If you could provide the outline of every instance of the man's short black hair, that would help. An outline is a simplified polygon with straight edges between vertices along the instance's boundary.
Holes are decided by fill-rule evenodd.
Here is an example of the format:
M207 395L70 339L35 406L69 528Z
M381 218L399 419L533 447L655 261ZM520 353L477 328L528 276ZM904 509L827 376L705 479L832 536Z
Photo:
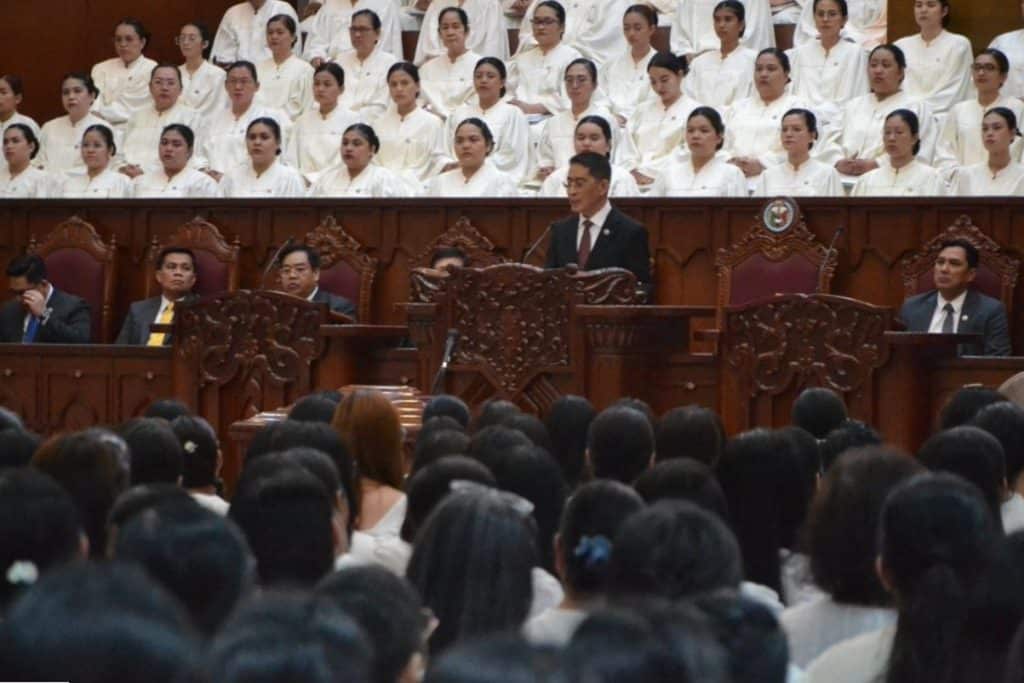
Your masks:
M623 406L613 406L599 413L589 425L587 446L594 477L613 479L629 485L650 465L654 449L654 434L647 417L638 410Z
M26 254L13 258L9 263L6 270L7 277L24 277L29 284L36 285L47 279L47 273L45 264L42 258L35 254Z
M306 254L310 265L313 270L319 270L321 261L319 252L314 247L303 244L294 244L281 251L278 263L283 264L285 258L294 253L301 252Z
M570 165L580 165L587 169L591 175L597 180L611 180L611 166L607 156L593 152L583 152L573 156L570 160Z
M456 258L461 260L464 266L468 264L468 258L463 250L454 246L442 247L435 250L432 255L430 264L433 268L437 262L443 259Z
M170 422L179 417L192 415L191 411L183 402L173 399L159 399L150 404L143 416L149 418L161 418Z
M967 264L970 269L976 269L979 264L979 253L977 248L967 240L962 238L953 238L955 239L944 240L940 246L940 252L946 248L957 247L961 248L965 251Z
M814 387L803 390L794 402L791 415L793 424L804 429L816 438L821 439L847 419L846 407L841 397L831 389L819 387Z
M452 418L459 422L463 428L467 428L470 422L471 414L469 409L465 402L456 396L445 394L440 394L431 399L424 408L423 412L422 421L424 424L432 418L440 416L447 416Z
M155 262L155 266L157 270L162 269L166 256L173 254L184 254L190 257L193 266L193 270L195 270L197 263L195 253L190 248L179 246L169 246L160 250Z
M176 484L182 475L184 464L183 452L181 443L167 421L159 418L135 418L121 426L119 433L128 445L130 450L131 464L130 472L132 485L152 483L165 483Z

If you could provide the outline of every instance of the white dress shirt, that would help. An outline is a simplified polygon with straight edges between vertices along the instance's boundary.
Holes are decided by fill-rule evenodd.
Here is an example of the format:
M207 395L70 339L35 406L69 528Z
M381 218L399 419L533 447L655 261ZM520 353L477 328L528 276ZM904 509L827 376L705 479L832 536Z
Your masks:
M95 64L92 69L91 76L100 93L92 105L92 112L115 126L120 126L126 123L134 113L150 105L152 101L149 85L152 70L157 66L157 62L144 56L140 56L128 66L119 58L114 58Z
M85 170L69 172L65 177L55 197L68 198L97 199L126 199L132 197L132 185L130 179L125 175L113 169L112 164L95 177L90 177Z
M867 53L859 44L842 39L827 52L817 39L787 51L792 66L790 92L811 104L821 114L830 121L845 104L854 98L870 92L867 76Z
M568 108L570 104L564 86L564 72L567 65L573 60L582 56L580 52L563 41L545 54L535 45L528 49L519 49L508 65L507 90L511 97L527 103L540 104L553 114Z
M860 45L867 51L887 41L887 10L888 0L848 0L849 17L841 35ZM813 12L813 2L804 2L800 19L797 25L794 37L794 45L799 46L819 38Z
M622 21L625 11L632 3L628 0L565 0L562 4L566 13L566 19L562 42L576 49L584 56L594 61L599 67L619 54L627 46L622 29ZM517 55L537 45L532 34L531 21L535 8L541 0L533 0L526 10L521 25Z
M230 108L222 110L209 120L198 136L196 148L198 156L204 159L209 168L222 173L249 160L245 138L247 127L255 118L268 117L274 119L280 127L282 136L281 145L282 149L286 149L289 142L291 129L291 120L286 113L254 102L244 113L236 117Z
M207 120L218 111L228 106L228 101L225 83L226 79L226 71L204 60L194 74L190 73L186 65L181 65L179 69L182 81L182 94L180 100L183 104L195 110L203 121Z
M32 163L54 175L73 170L84 171L85 167L81 155L81 140L86 129L97 124L110 128L110 123L90 113L76 123L72 123L69 116L63 116L49 121L43 125L40 138L40 151ZM120 142L120 134L115 130L115 144Z
M926 103L901 90L881 100L873 93L854 98L847 103L835 126L839 134L838 140L844 158L877 160L884 156L883 132L885 118L896 109L908 109L918 117L920 127L919 134L921 145L917 158L925 163L933 163L938 127L933 112Z
M947 312L944 310L947 303L953 307L952 318L952 332L957 332L967 291L966 290L951 301L947 301L941 293L937 293L936 300L936 307L931 320L928 331L930 333L942 333L943 324L947 316Z
M304 58L311 61L316 58L329 59L333 56L352 49L349 29L352 15L359 10L368 9L374 12L381 21L381 31L378 43L378 49L396 55L402 55L401 29L398 3L393 0L327 0L310 23L304 54Z
M787 160L782 163L769 167L758 177L753 194L757 196L815 196L842 197L846 195L839 174L833 166L810 158L797 168Z
M293 121L308 109L315 107L312 90L314 69L305 61L293 55L279 65L272 57L257 64L257 70L260 87L256 97L266 106L284 111Z
M250 2L241 2L228 8L224 14L215 36L211 52L211 58L222 65L241 60L246 60L256 64L271 56L266 37L267 23L271 17L280 14L289 15L298 25L298 18L294 8L291 4L282 0L266 0L265 4L256 12Z
M472 51L467 51L452 61L446 53L430 59L420 67L420 79L421 95L433 112L446 119L454 109L466 102L473 93L473 76L475 65L482 56Z
M947 192L946 185L940 173L932 167L922 163L916 159L900 169L893 169L886 159L879 167L860 176L854 185L851 195L856 197L879 196L945 196Z
M298 171L275 160L268 169L261 174L257 174L250 160L239 164L225 174L220 183L223 196L227 198L261 198L302 197L306 195L305 183Z
M134 164L144 169L159 166L159 143L163 129L168 125L179 124L188 126L197 136L201 129L198 112L184 105L180 99L175 105L162 112L158 111L152 103L134 114L126 124L123 143L118 149L123 164ZM203 165L200 160L195 160L199 165Z
M419 183L411 183L406 179L375 163L371 163L354 178L350 176L348 168L343 164L339 164L323 172L310 189L309 197L392 198L417 196L421 187Z
M991 43L989 47L1001 50L1008 58L1010 65L1009 77L1003 87L1003 92L1007 95L1015 97L1024 97L1024 29L1020 29L998 35Z
M701 103L683 94L673 104L666 108L659 98L655 97L639 106L625 128L635 155L631 167L650 177L655 176L674 154L685 149L685 133L688 116ZM616 159L625 164L627 160L622 152Z
M445 139L452 147L449 151L451 158L455 158L453 145L455 129L461 121L473 117L482 118L488 125L494 138L494 147L488 159L497 169L509 174L518 183L525 177L530 159L530 130L528 121L521 109L508 103L505 96L487 110L481 108L477 99L474 95L470 100L456 108L446 121Z
M693 60L683 86L684 93L691 98L720 110L750 95L753 91L753 76L757 52L747 47L741 45L724 57L718 48L702 53Z
M14 124L22 124L28 126L35 134L38 139L41 133L41 128L35 120L18 112L15 112L5 121L0 120L0 134L7 130L7 128Z
M815 659L832 646L847 639L892 625L896 622L897 612L890 607L872 606L838 603L827 595L810 602L786 609L780 617L780 625L786 633L789 642L791 663L804 669Z
M508 175L495 168L489 161L485 160L483 166L467 179L459 167L434 177L428 182L427 191L427 196L436 197L512 197L517 195L517 186L515 180Z
M52 179L49 174L30 165L25 170L13 177L11 176L9 168L6 164L0 164L0 198L9 199L21 198L32 199L40 199L53 195Z
M334 166L341 163L340 152L341 140L346 129L361 120L356 114L344 108L339 103L326 117L315 107L307 110L295 122L289 140L287 157L289 164L297 168L312 184L321 173Z
M616 57L602 66L599 82L602 89L608 96L610 110L616 115L629 120L639 105L658 98L650 86L647 70L648 63L658 53L652 46L646 55L635 62L629 47Z
M439 171L447 159L447 146L443 138L444 126L440 118L420 108L415 109L404 117L399 115L396 108L391 107L373 124L380 141L380 149L376 158L377 162L395 172L419 181L424 182Z
M1024 165L1012 161L1007 167L993 175L987 161L983 161L977 164L960 168L956 174L955 195L960 196L1024 196Z
M926 42L917 34L899 39L895 43L905 54L907 66L903 88L913 97L924 100L935 114L942 117L954 104L976 96L971 76L971 65L973 61L973 53L970 41L964 36L943 30L932 42Z
M193 168L187 167L172 177L168 177L163 167L152 168L132 181L132 196L136 198L212 198L220 196L220 189L216 181L207 174Z
M841 642L827 650L810 664L806 671L806 683L871 683L884 680L892 650L896 627L892 625L879 630L861 635Z
M394 55L377 47L365 60L360 61L356 51L353 49L332 57L343 69L345 74L345 88L339 100L339 107L343 107L355 113L364 122L372 126L377 118L387 110L390 101L386 75L387 70L398 60Z
M691 158L687 155L677 154L671 157L669 161L663 168L660 177L663 196L696 197L748 197L747 181L742 171L734 165L727 163L724 157L720 155L710 159L698 172L694 169Z
M547 119L540 134L537 151L537 167L558 168L567 164L570 158L575 155L575 129L580 119L589 116L599 116L607 122L612 133L611 147L613 156L616 160L620 159L620 153L628 159L633 155L622 151L621 137L616 120L607 108L594 104L592 99L590 106L577 116L569 109L564 110Z
M719 0L678 0L675 21L671 29L671 51L678 54L688 54L719 49L720 42L714 30L713 11ZM772 23L770 5L767 0L740 0L745 10L745 30L740 40L742 45L750 48L756 52L766 48L775 46L774 29Z
M635 180L627 168L613 163L610 182L609 197L635 197L642 195ZM567 164L549 174L542 184L537 194L538 197L567 197L567 191L565 187L570 166Z
M955 104L949 111L942 126L937 140L934 165L951 177L958 166L969 166L988 161L988 153L984 146L982 136L982 122L985 112L996 107L1005 107L1011 110L1020 122L1024 116L1024 102L1017 98L1004 95L988 106L982 106L976 97ZM1010 152L1012 160L1020 160L1024 149L1024 139L1015 136L1010 148Z

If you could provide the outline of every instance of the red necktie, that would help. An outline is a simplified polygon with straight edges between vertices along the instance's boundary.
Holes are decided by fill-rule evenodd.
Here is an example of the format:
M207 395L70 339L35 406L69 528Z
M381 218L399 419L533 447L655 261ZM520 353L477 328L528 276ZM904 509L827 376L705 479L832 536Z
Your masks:
M586 268L587 263L591 252L591 241L590 230L594 223L588 219L583 222L583 233L581 237L578 249L577 265L581 268Z

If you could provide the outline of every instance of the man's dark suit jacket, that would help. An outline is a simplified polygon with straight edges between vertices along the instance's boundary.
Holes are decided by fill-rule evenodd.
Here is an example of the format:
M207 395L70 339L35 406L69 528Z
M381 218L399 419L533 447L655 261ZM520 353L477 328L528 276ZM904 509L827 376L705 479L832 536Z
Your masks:
M78 344L91 342L91 319L89 307L85 300L67 293L54 289L47 306L53 310L46 324L40 324L33 343ZM0 342L21 343L24 335L24 323L27 312L19 299L5 303L0 310Z
M648 234L646 228L613 207L600 231L586 264L578 264L582 270L594 270L612 267L620 267L632 271L640 283L651 283ZM552 224L551 237L547 255L546 268L558 268L577 261L577 236L579 225L579 216L575 215L570 218Z
M982 343L970 343L960 345L959 354L964 355L1006 356L1011 354L1011 347L1005 306L999 301L969 288L964 301L957 330L961 333L977 333L983 335ZM900 317L910 331L928 331L936 308L938 293L936 289L907 299L903 304L900 311Z
M147 345L151 331L150 326L155 323L161 304L161 295L132 303L126 318L115 342L120 345ZM189 295L183 298L177 303L185 303L194 299L197 295ZM169 345L171 341L171 334L166 334L163 345Z
M325 291L323 288L318 288L312 299L313 302L322 303L326 303L330 311L344 314L350 317L354 320L357 319L357 312L354 304L344 297L338 296Z

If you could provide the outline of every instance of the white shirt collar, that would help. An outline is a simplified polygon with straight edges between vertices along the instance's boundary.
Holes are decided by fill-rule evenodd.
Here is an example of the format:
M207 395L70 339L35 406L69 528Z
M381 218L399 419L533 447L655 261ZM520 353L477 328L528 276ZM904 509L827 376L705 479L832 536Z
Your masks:
M937 299L937 307L940 311L948 303L952 304L954 310L958 315L962 310L966 295L968 290L966 289L957 296L957 297L950 301L947 301L940 292L938 292Z
M311 293L307 298L308 301L312 302L317 293L320 287L316 286L315 286L313 291Z
M610 202L607 198L602 208L589 217L589 220L593 223L595 227L599 227L603 226L612 208ZM581 214L579 215L579 226L582 228L584 221L588 219Z

